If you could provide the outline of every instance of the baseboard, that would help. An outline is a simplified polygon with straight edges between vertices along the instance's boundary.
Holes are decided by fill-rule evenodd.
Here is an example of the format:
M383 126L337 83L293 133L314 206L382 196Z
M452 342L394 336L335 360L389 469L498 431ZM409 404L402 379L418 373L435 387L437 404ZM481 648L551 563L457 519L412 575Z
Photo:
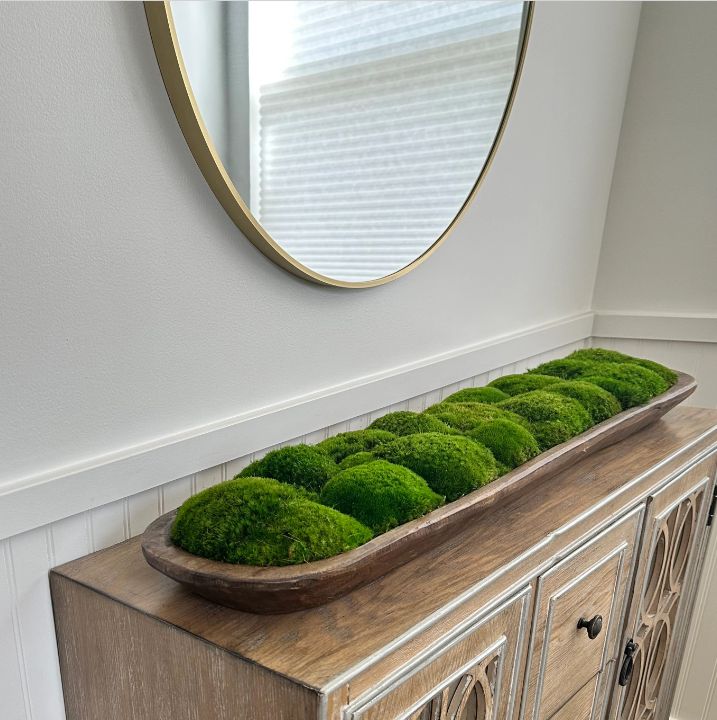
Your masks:
M371 376L361 377L277 404L254 409L224 420L153 441L40 474L10 480L0 485L0 539L115 501L286 441L489 371L590 337L593 323L593 313L586 312L427 358Z
M618 312L596 311L594 315L594 323L592 335L596 337L674 341L712 343L717 343L717 315L700 313L688 314L659 314L635 312Z

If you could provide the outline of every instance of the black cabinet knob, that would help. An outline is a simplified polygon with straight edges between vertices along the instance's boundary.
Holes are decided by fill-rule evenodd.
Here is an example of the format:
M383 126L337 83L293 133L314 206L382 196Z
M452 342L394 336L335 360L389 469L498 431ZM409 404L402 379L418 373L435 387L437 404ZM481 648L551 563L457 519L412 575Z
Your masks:
M597 615L592 618L593 619L587 620L581 617L576 627L579 629L585 628L590 639L595 639L601 632L603 624L603 619L601 615Z

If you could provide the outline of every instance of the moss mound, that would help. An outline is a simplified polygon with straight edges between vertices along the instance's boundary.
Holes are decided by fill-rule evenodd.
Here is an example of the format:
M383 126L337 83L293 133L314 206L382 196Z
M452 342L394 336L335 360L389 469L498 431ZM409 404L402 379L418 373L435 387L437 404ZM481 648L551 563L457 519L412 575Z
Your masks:
M497 388L509 396L513 396L535 390L543 389L547 386L560 382L559 378L551 375L543 375L536 373L522 373L503 376L489 383L489 387Z
M637 365L626 363L621 364L609 363L604 363L594 373L583 378L585 382L595 384L613 394L625 409L646 403L653 397L663 392L668 388L668 384L663 378L652 371Z
M431 490L424 479L405 467L381 460L376 460L340 472L326 484L320 496L322 503L353 517L377 533L381 533L425 514L444 503L444 498Z
M590 360L592 361L616 363L628 363L640 366L654 372L659 375L671 386L677 381L678 374L671 369L661 364L651 360L642 358L637 358L621 353L617 351L600 348L591 348L576 351L569 355L568 359Z
M593 360L570 358L562 358L544 363L533 369L528 371L529 374L536 374L552 376L566 380L578 379L590 375L598 374L599 369L604 364Z
M614 395L625 409L642 404L668 389L669 385L664 378L653 371L631 362L620 363L587 359L566 358L561 360L550 361L530 372L539 372L572 380L577 379L596 384Z
M590 416L593 424L597 424L613 416L622 410L621 404L612 393L593 383L578 380L559 382L547 388L548 392L560 394L577 400L586 410Z
M482 424L467 434L468 437L484 445L491 451L498 463L508 469L512 469L524 463L539 454L540 449L535 438L527 429L509 420L497 419Z
M496 387L486 386L484 387L478 387L466 388L458 391L443 399L442 403L467 403L472 402L492 404L505 399L510 396Z
M520 415L528 421L530 429L542 451L559 444L584 431L592 424L589 414L578 401L572 398L542 390L536 390L509 399L500 403L500 407Z
M424 413L439 419L451 427L464 433L474 429L484 422L499 419L509 420L527 426L526 421L518 415L508 412L494 404L469 402L465 403L452 403L442 402L428 408Z
M450 427L436 418L421 414L409 411L397 411L385 415L377 419L369 426L371 429L388 431L396 436L402 436L420 433L432 432L447 433L449 434L453 432Z
M269 452L265 457L252 463L236 477L256 477L271 478L318 493L324 485L337 471L337 466L328 455L316 446L300 444L283 448Z
M465 437L433 433L425 433L401 437L390 443L381 446L375 451L378 456L388 461L408 468L425 479L431 489L443 496L450 502L489 482L497 477L497 466L494 457L487 448Z
M180 507L172 529L172 539L175 544L193 554L219 561L261 566L298 564L334 556L363 544L372 537L371 531L355 519L311 500L304 491L271 479L246 477L213 486L190 498Z
M379 429L365 429L363 430L344 432L318 443L317 447L329 455L337 464L348 456L360 452L370 450L381 443L393 440L397 436L390 432Z
M376 456L371 452L367 451L360 451L362 452L355 453L344 458L338 465L339 470L343 470L370 462L376 460Z

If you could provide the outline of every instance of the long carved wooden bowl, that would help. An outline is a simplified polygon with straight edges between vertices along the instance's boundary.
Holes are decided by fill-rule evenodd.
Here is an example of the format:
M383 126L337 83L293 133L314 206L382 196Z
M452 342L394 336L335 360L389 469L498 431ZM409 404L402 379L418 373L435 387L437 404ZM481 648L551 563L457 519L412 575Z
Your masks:
M147 527L142 540L143 554L150 565L195 592L219 604L254 613L267 614L287 613L325 604L399 567L463 529L466 524L498 502L524 490L534 482L555 474L585 457L625 438L655 421L694 392L697 383L693 377L680 372L677 383L647 404L624 411L564 443L554 447L489 484L416 520L404 524L375 538L356 549L321 561L282 567L257 567L217 562L193 555L172 544L169 533L177 511L163 515Z

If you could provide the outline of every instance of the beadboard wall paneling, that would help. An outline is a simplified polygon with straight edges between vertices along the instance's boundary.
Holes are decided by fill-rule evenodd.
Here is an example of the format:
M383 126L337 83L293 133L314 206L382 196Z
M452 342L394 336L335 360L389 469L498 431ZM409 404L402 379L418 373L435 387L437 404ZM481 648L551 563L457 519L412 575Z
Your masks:
M714 720L717 716L717 656L714 651L717 646L717 624L714 618L714 611L717 606L717 533L713 530L709 538L709 543L695 602L693 617L686 645L684 658L676 688L671 716L673 720Z
M63 720L64 713L47 572L54 566L137 535L157 516L176 507L189 496L207 487L231 478L252 461L275 447L303 442L314 443L340 432L364 428L378 417L390 411L406 409L420 411L460 388L484 385L497 376L525 370L547 360L562 356L589 343L587 338L510 364L492 368L471 377L307 434L201 471L4 539L0 541L0 715L3 720Z
M219 422L200 426L174 436L164 437L108 455L95 456L79 463L0 484L0 539L163 485L178 477L192 475L208 467L214 467L307 432L322 433L322 426L344 421L347 416L362 416L384 403L403 402L406 397L420 396L473 375L501 367L517 358L526 357L589 338L593 322L592 312L581 312L545 324L487 339L481 342L417 360L381 373L362 375L339 385L321 388L309 394L288 398L280 403L268 404Z

